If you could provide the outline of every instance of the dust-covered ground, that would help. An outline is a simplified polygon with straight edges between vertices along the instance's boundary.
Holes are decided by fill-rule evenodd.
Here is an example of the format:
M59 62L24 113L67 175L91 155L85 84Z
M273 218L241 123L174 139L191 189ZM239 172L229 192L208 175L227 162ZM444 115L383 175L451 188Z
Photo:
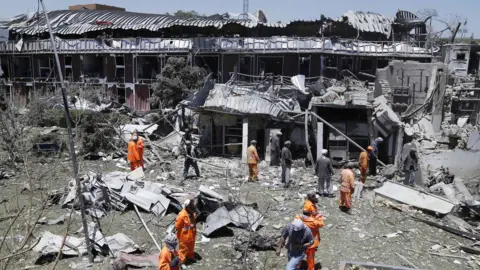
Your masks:
M435 218L414 210L401 212L385 205L383 199L375 198L373 190L366 190L363 199L354 202L353 215L345 214L338 209L338 198L321 198L319 204L325 215L325 227L321 229L321 243L315 257L324 269L338 269L340 261L357 261L400 266L407 265L400 255L420 269L479 269L477 257L459 251L459 245L472 245L472 241L415 221L409 217L415 215L430 219ZM305 193L316 186L311 168L296 166L293 175L296 185L286 190L278 185L280 170L261 164L259 183L245 183L246 167L236 159L206 158L205 162L231 168L238 173L226 177L222 169L200 164L203 178L190 180L183 188L188 191L195 191L200 184L207 185L225 197L246 202L257 202L260 211L265 217L259 230L260 235L279 234L280 228L301 213ZM7 256L16 250L23 250L37 242L34 238L29 239L22 248L21 243L37 218L45 217L50 220L68 212L58 204L49 205L46 194L52 190L64 188L72 176L70 162L65 159L49 158L40 163L32 162L14 177L0 181L1 188L0 201L0 217L11 215L26 207L16 221L12 218L0 220L0 236L9 231L1 249L0 257ZM272 251L249 251L246 258L242 258L242 254L234 250L232 243L233 236L246 233L243 229L231 228L231 233L224 233L202 244L201 239L202 224L198 224L196 251L202 259L187 269L284 269L287 260L285 250L280 258ZM104 235L112 235L120 232L126 234L148 254L158 251L133 210L129 209L123 213L113 211L99 221ZM32 251L10 258L5 269L51 269L53 262L38 259L40 255ZM172 213L162 218L149 213L141 213L157 240L163 240L165 230L176 216ZM110 161L81 161L81 174L91 171L104 173L119 170L116 160ZM171 161L171 166L152 165L146 169L146 180L155 181L162 170L173 170L180 177L183 168L183 158ZM53 225L36 225L32 236L37 237L47 230L55 234L64 235L67 224ZM72 257L61 259L55 269L69 269L72 263L79 264L87 258ZM81 228L80 214L75 211L68 235L84 237L75 232ZM110 269L111 258L99 257L91 269ZM181 177L163 183L179 187ZM431 252L452 255L453 257L435 256ZM27 182L30 188L21 192ZM31 204L33 211L27 212Z

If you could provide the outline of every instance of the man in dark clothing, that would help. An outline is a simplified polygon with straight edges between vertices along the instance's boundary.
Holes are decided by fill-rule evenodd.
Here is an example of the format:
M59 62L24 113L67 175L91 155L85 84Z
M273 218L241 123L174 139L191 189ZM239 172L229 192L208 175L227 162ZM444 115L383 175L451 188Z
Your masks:
M331 160L326 156L328 152L326 149L322 149L322 156L317 159L317 163L315 168L315 172L318 178L318 192L320 196L326 196L331 197L335 195L333 195L332 176L334 173L332 165Z
M280 137L282 134L281 132L277 132L271 139L271 157L270 166L278 166L280 163L281 148L280 147Z
M371 145L373 149L374 150L369 153L369 175L376 176L377 167L377 163L378 149L379 144L383 142L383 138L379 137L378 136L371 144Z
M304 224L302 220L298 219L294 219L294 221L283 228L281 237L277 246L276 252L277 256L279 256L283 247L286 246L287 252L288 262L285 269L290 270L298 269L298 266L301 262L306 256L305 252L308 247L312 245L315 241L312 233L310 229Z
M291 145L291 141L286 141L283 148L281 152L281 168L282 166L281 182L284 183L285 188L289 187L291 179L290 178L290 172L292 164L292 154L290 150L289 149Z
M414 186L415 182L415 178L416 172L418 169L418 158L416 154L416 149L411 147L409 155L405 158L404 165L403 169L405 174L404 184Z
M191 158L196 158L195 148L196 147L192 145L191 141L186 141L184 150L185 152L184 170L183 175L184 179L186 179L188 175L188 172L191 165L194 169L197 177L200 177L200 172L198 166L197 161Z

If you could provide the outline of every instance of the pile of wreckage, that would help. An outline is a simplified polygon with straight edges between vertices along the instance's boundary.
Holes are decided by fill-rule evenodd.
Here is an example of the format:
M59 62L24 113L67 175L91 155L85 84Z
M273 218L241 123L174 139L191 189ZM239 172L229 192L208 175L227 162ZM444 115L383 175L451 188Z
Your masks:
M156 216L164 216L170 213L177 213L183 208L180 202L194 195L197 200L197 207L199 212L198 221L204 221L203 230L203 237L209 237L224 227L233 226L254 232L260 227L264 216L256 210L258 205L228 200L210 188L202 185L195 191L187 191L182 188L156 182L146 181L142 168L126 173L117 171L101 175L89 173L81 178L81 182L86 211L95 220L104 217L111 211L117 211L124 212L134 208L141 219L138 209ZM150 256L135 256L126 254L140 251L140 247L124 234L118 233L112 236L104 236L96 223L92 222L88 225L89 238L94 245L95 251L105 256L110 256L128 265L137 266L146 266L144 260ZM57 190L50 193L49 199L52 204L62 203L62 208L79 209L79 201L75 181L71 180L65 190ZM46 231L42 235L38 243L33 249L44 257L58 254L61 248L63 236ZM62 255L75 256L80 256L87 253L87 247L81 238L67 236L65 245L62 250ZM65 222L69 218L69 214L65 214L54 220L41 219L38 223L51 225ZM158 266L158 252L150 261L149 266ZM174 230L172 224L165 232Z

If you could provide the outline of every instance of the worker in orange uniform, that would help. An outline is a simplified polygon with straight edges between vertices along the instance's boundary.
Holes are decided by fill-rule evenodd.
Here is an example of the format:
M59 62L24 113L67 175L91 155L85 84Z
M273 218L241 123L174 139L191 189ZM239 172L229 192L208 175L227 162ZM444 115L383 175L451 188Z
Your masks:
M341 185L340 188L340 200L339 207L344 211L348 213L352 206L352 195L354 191L354 179L353 164L351 163L346 164L346 168L342 170L339 181Z
M179 270L181 265L181 261L180 261L177 249L178 240L176 235L172 233L168 233L165 238L165 245L162 249L159 256L159 266L158 270Z
M133 171L139 167L141 167L141 158L137 147L138 137L137 135L133 136L128 144L128 149L127 158L130 163L130 167L131 171Z
M177 237L179 241L179 258L183 264L190 263L194 262L194 250L196 234L196 222L195 203L195 199L193 198L185 201L184 208L178 215L175 222L175 226L177 233Z
M307 193L307 198L304 204L303 211L306 212L310 213L309 216L316 216L318 213L318 209L316 205L318 203L318 199L314 190L312 190Z
M140 157L140 165L144 170L144 158L143 160L144 152L144 139L136 134L139 132L136 130L134 130L133 134L132 132L132 137L135 136L139 137L138 138L137 143L136 142L138 152Z
M320 243L320 234L319 229L324 226L323 218L322 214L317 212L313 215L312 212L304 210L302 215L297 215L296 218L301 220L311 231L312 235L314 239L314 243L310 246L306 248L305 252L306 256L307 268L309 270L315 270L315 254L317 250Z
M360 172L360 177L359 181L363 184L365 183L367 177L369 165L369 158L370 154L373 150L373 148L372 146L368 146L366 151L361 152L361 153L359 157L359 161L358 165ZM362 188L360 196L362 197L363 190Z
M256 147L257 143L257 141L256 140L252 140L247 150L247 156L248 160L247 160L249 171L249 181L257 181L258 173L258 168L257 166L259 159Z

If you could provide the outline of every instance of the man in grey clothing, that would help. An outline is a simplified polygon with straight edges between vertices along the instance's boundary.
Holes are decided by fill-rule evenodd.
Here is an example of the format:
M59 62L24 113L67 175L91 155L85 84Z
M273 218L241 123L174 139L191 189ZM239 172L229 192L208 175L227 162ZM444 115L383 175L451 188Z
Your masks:
M318 158L316 163L315 172L318 178L318 192L320 196L333 197L332 176L334 173L331 161L327 156L328 150L322 148L322 155Z
M271 139L271 157L270 166L278 166L280 163L281 148L280 147L280 138L282 134L281 132L277 132Z
M403 167L405 175L404 184L414 186L415 182L415 176L416 172L418 169L418 158L416 154L416 149L411 147L409 155L406 158L404 162L404 167Z
M289 149L291 145L291 141L286 141L283 148L281 152L281 166L282 168L281 181L287 189L288 188L290 184L291 178L290 172L292 164L292 154L290 150Z
M282 231L281 237L277 246L276 251L277 256L280 256L281 250L284 246L287 248L287 252L288 262L285 269L290 270L298 269L299 264L305 259L306 255L305 250L314 243L314 239L311 231L300 219L296 218L293 222L284 227Z

